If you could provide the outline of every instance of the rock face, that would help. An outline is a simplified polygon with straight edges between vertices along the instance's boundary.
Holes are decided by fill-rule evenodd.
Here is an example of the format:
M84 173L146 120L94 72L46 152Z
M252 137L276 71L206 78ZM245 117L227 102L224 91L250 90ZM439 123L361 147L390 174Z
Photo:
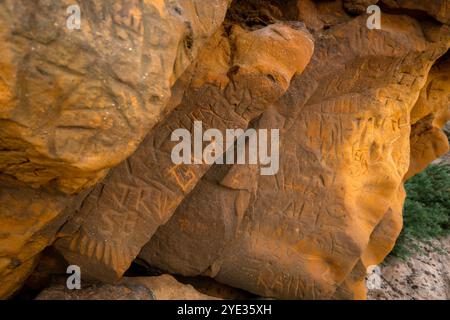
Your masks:
M34 189L7 175L0 175L0 293L0 297L6 297L17 290L33 269L39 253L53 242L59 229L68 219L76 206L81 203L77 200L49 187Z
M0 146L0 298L13 295L34 268L40 251L53 244L70 264L80 265L84 276L115 284L101 284L72 298L149 298L145 289L130 292L122 277L136 256L161 270L190 277L207 276L225 284L265 297L299 299L359 299L365 297L364 277L369 266L380 264L392 248L402 226L403 182L448 150L448 141L440 128L450 119L450 6L446 0L436 0L430 6L414 0L347 0L329 1L229 0L121 1L80 1L81 30L69 30L66 26L68 1L4 1L0 2ZM170 156L176 143L171 134L181 127L194 135L197 121L202 121L203 131L214 129L223 136L227 129L279 129L279 170L273 175L261 175L261 164L176 164ZM366 8L376 3L382 9L382 29L368 29ZM217 149L216 157L236 147L234 142ZM43 297L66 296L58 290Z
M117 284L113 285L109 284L90 284L79 290L68 290L64 282L63 284L51 286L40 293L36 300L155 300L152 292L142 285L135 285Z
M79 0L82 26L80 30L69 30L66 26L66 10L74 1L42 1L36 2L7 0L0 3L0 129L0 170L1 176L0 199L0 297L8 296L26 276L32 267L34 256L54 240L55 232L68 218L63 209L74 200L65 194L78 193L94 184L107 173L107 169L116 165L133 153L148 131L159 121L170 97L170 87L196 57L199 49L223 22L229 0L208 1L208 6L204 6L202 0L147 1L141 6L138 0L92 2Z
M418 244L422 252L409 257L406 261L398 258L389 258L374 272L368 278L368 299L375 300L450 300L450 238L445 238L440 240L433 240L432 245L421 243ZM436 248L441 249L436 252Z
M158 277L124 278L118 283L113 285L109 284L93 283L86 285L80 290L68 290L65 283L55 284L41 292L36 299L39 300L215 300L215 298L202 294L195 290L192 286L182 284L169 275L163 275Z
M364 279L366 267L381 262L393 246L401 227L401 208L404 195L402 181L408 169L410 132L408 115L424 86L430 66L448 47L448 28L444 31L447 36L445 42L427 41L418 25L411 18L383 15L384 32L369 31L362 16L324 32L316 40L314 57L303 74L296 77L286 95L254 124L256 128L281 128L281 146L280 171L275 177L258 175L259 169L251 166L213 167L180 206L171 220L161 227L141 253L141 257L160 268L185 275L210 275L219 281L265 296L284 298L360 298L364 296ZM387 43L398 43L394 49Z
M80 30L71 30L66 27L66 11L74 1L54 1L48 0L36 2L8 0L0 3L0 37L3 43L0 50L1 140L0 168L2 172L34 186L40 186L52 182L60 189L68 193L72 193L93 184L106 174L106 169L115 166L132 154L148 132L160 118L170 96L170 88L188 65L192 62L203 42L222 24L229 0L211 0L206 7L200 0L166 2L161 0L147 1L141 6L139 0L93 2L89 1L79 1L82 25Z
M253 31L246 31L239 27L232 28L229 38L220 29L204 53L212 54L220 59L204 59L201 52L198 67L193 70L193 77L180 105L160 124L149 134L137 152L113 171L85 200L84 204L76 218L69 222L63 231L70 233L56 243L68 261L78 264L89 274L106 281L119 279L159 226L167 222L180 203L193 189L211 165L196 165L174 164L171 158L171 150L177 143L170 141L172 131L181 127L193 132L195 120L203 121L204 130L208 127L217 129L224 133L227 128L245 128L287 90L292 76L302 71L312 55L313 43L304 29L295 25L277 24ZM264 47L273 47L274 51L266 51Z
M411 122L412 126L411 139L411 161L409 170L406 177L408 178L423 170L434 160L447 153L449 148L449 143L446 133L441 129L447 122L450 118L450 60L447 56L436 63L430 72L425 86L422 90L418 100L411 113Z

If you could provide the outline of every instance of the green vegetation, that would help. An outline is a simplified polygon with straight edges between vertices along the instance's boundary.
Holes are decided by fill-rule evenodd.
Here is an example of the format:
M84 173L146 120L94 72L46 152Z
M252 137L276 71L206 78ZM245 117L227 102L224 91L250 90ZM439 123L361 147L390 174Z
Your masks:
M450 234L450 166L444 165L431 165L423 172L415 176L405 183L405 187L407 194L407 198L405 202L403 217L404 221L404 227L391 254L398 257L405 258L420 249L415 240L423 242Z

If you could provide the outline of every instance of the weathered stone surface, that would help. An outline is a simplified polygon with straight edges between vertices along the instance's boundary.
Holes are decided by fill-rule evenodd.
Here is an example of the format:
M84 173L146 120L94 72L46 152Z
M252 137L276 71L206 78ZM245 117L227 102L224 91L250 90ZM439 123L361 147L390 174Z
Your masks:
M406 259L406 260L390 257L378 267L374 269L368 277L368 299L375 300L450 300L450 239L449 237L438 240L433 240L430 244L418 243L417 244L421 251ZM435 248L439 248L438 252Z
M40 186L52 181L64 192L73 193L92 185L106 174L106 169L115 166L132 154L148 132L160 119L166 103L170 96L170 87L197 55L198 50L223 21L229 0L211 0L206 7L203 0L149 1L127 0L115 1L111 0L95 2L84 0L78 2L81 10L81 30L69 30L66 26L66 10L74 2L69 0L57 1L47 0L36 2L24 0L8 0L0 2L0 38L2 42L0 49L0 171L34 186Z
M57 285L53 285L41 292L35 300L155 300L152 292L145 287L140 285L114 284L116 285L98 283L85 285L81 290L69 290L63 280L61 279L61 284Z
M449 54L450 38L448 0L437 0L430 4L414 0L343 0L329 1L233 0L217 0L162 0L80 1L82 30L68 30L65 26L69 0L57 1L0 0L0 121L0 298L11 296L34 269L40 252L52 242L70 263L81 266L84 279L92 277L106 281L119 281L117 286L101 284L72 298L149 298L140 283L136 292L119 280L137 254L155 267L187 276L205 275L225 284L264 296L280 298L365 298L364 278L369 267L380 263L392 248L402 226L403 182L449 148L440 127L449 119ZM280 170L275 176L261 176L259 165L175 165L171 158L171 132L182 127L192 133L194 120L202 120L204 130L215 127L222 133L227 129L281 129ZM376 2L382 8L382 30L367 30L365 9Z
M313 52L313 43L308 33L301 25L279 23L251 31L235 25L228 32L220 30L201 54L193 72L193 77L180 105L160 124L146 138L137 152L114 170L85 200L80 212L68 223L63 231L68 234L58 241L57 245L67 260L81 266L84 272L106 281L118 279L126 270L142 248L160 225L166 223L182 200L193 188L211 166L206 164L196 165L174 164L171 158L171 152L176 143L170 140L172 131L178 128L185 128L192 132L194 120L202 120L204 129L215 128L224 133L226 129L245 128L287 90L294 74L303 71Z
M20 300L28 300L33 299L41 292L52 284L55 278L59 277L67 279L68 275L67 272L68 264L58 252L51 246L43 250L38 256L36 266L18 291L14 294L13 298Z
M412 0L381 0L380 2L386 5L390 8L397 9L404 9L404 12L408 12L406 11L410 9L409 13L416 13L425 12L439 21L446 24L450 24L450 0L436 0L432 1Z
M62 278L59 284L54 284L40 293L36 300L213 300L214 298L200 293L191 286L182 284L169 275L164 275L157 277L123 278L119 283L115 284L90 283L82 286L81 290L68 290Z
M343 2L345 10L352 14L358 14L365 13L370 5L378 4L378 0L344 0Z
M434 160L445 154L449 151L449 144L447 136L441 128L450 120L450 55L448 54L434 65L428 77L427 83L422 90L418 100L411 112L411 124L412 122L410 167L406 177L406 179L422 171Z
M442 23L450 24L450 0L435 0L431 1L413 0L343 0L344 7L349 13L356 14L365 13L368 7L375 4L390 12L403 13L423 18L425 14L433 18ZM299 2L306 1L304 0L300 0Z
M246 291L223 284L216 281L212 278L208 277L187 277L177 276L178 280L183 283L192 285L195 289L204 294L211 297L215 297L219 299L232 300L248 300L257 298L259 297Z
M383 14L383 32L367 30L365 17L361 16L316 35L316 47L314 57L303 74L296 77L286 95L254 124L256 128L281 128L281 158L280 171L275 177L259 176L257 166L213 167L180 206L170 221L160 228L141 253L141 258L164 270L185 275L208 275L221 282L265 296L281 298L365 298L364 278L368 267L381 261L392 248L401 228L401 213L404 195L402 182L409 166L410 111L414 107L432 65L450 46L449 27L423 27L410 17Z
M122 279L120 283L127 283L137 285L142 285L151 290L156 300L218 300L218 299L201 293L194 289L194 287L190 285L180 283L173 277L169 275L165 274L157 277L148 277L126 278Z
M31 272L35 264L36 255L53 242L58 229L68 218L68 214L61 214L71 201L66 196L59 192L49 189L35 190L10 177L2 176L0 180L0 298L8 297L16 291Z

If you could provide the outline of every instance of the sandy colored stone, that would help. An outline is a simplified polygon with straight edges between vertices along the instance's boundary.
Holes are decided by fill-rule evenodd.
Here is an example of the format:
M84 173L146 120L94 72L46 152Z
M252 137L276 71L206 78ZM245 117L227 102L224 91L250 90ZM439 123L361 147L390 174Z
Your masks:
M194 60L202 46L222 23L229 0L208 0L208 6L197 0L180 0L168 2L157 0L141 2L136 0L106 1L78 1L81 11L81 30L69 30L66 26L66 10L74 1L7 1L0 3L0 130L0 298L7 297L17 290L31 271L37 254L54 241L57 230L70 216L63 211L76 198L63 195L78 193L91 186L104 177L108 169L116 165L133 153L146 134L160 119L170 97L170 90L175 81Z
M70 263L80 265L84 276L117 283L95 287L84 297L145 298L149 293L140 285L136 293L119 280L138 254L155 267L186 276L207 276L225 284L267 297L302 299L364 299L365 293L364 277L368 268L379 264L393 247L402 225L403 182L449 148L441 128L449 118L449 49L450 44L449 1L387 0L286 1L240 0L221 0L78 1L82 15L82 30L67 30L66 25L68 0L54 1L0 0L0 213L0 299L14 295L36 266L40 252L58 239L55 245ZM281 129L281 170L274 176L261 176L258 165L174 165L170 157L174 144L169 137L176 128L186 128L192 133L194 120L202 120L205 129L216 128L223 132L229 128ZM382 9L382 30L367 30L364 7L377 1Z
M192 285L196 290L211 297L215 297L219 299L230 300L249 300L261 297L259 297L249 292L220 283L209 277L187 277L177 276L178 280L183 283Z
M368 276L369 287L368 294L368 299L375 300L446 300L450 299L450 240L448 237L443 239L433 240L429 244L421 243L416 243L421 251L404 260L396 257L390 257Z
M383 31L367 30L365 16L360 16L315 35L316 41L314 57L303 74L296 76L285 96L253 124L256 128L281 128L281 157L280 172L275 176L260 176L256 166L214 166L178 208L171 220L160 228L139 256L159 268L186 276L205 275L213 277L218 281L267 297L298 299L363 299L365 295L364 278L368 267L382 261L392 248L401 229L401 215L404 197L403 179L409 167L410 123L409 115L426 83L428 72L437 59L448 50L450 39L449 27L433 26L428 30L411 17L383 14Z
M352 14L357 14L366 13L367 9L370 5L378 4L378 0L344 0L343 2L345 10Z
M0 182L0 299L8 297L18 290L33 269L37 256L43 249L54 241L56 233L69 216L63 212L71 202L69 198L60 192L49 189L42 189L38 190L27 187L13 178L1 176Z
M25 0L7 0L0 3L0 106L0 171L36 187L52 182L65 193L74 193L93 185L107 173L107 169L117 165L133 153L148 132L160 119L170 95L170 87L196 57L199 49L223 22L229 0L211 0L206 7L203 0L149 1L128 0L114 1L78 1L81 11L81 30L71 30L66 27L66 9L74 2L69 0L59 1L47 0L36 2Z
M379 2L381 2L388 7L394 9L403 9L406 14L408 9L413 14L419 14L423 12L428 14L440 22L447 24L450 24L450 0L435 0L431 1L413 0L383 0Z
M145 244L152 236L159 226L167 222L179 204L189 193L211 166L206 164L200 165L174 164L171 158L172 148L178 143L170 141L171 133L178 128L186 128L192 133L194 120L203 121L203 130L214 127L224 133L227 128L245 128L287 90L294 74L302 72L312 55L313 43L307 31L299 24L278 23L256 30L246 30L236 24L227 35L226 30L220 30L201 54L193 72L193 76L181 102L172 113L148 135L137 152L114 170L85 200L80 212L65 227L63 231L66 235L55 244L68 261L78 265L88 274L105 281L113 281L121 277Z
M169 275L164 275L156 277L123 278L118 284L90 283L85 283L80 290L68 290L62 278L55 284L44 290L37 296L36 300L217 300L215 298L202 294L197 291L191 286L180 283L176 279Z
M449 150L449 144L447 135L442 129L447 122L450 121L450 55L448 54L434 65L429 74L426 85L422 90L418 100L411 112L412 131L411 134L411 162L409 170L406 176L408 178L422 171L434 160L446 154Z

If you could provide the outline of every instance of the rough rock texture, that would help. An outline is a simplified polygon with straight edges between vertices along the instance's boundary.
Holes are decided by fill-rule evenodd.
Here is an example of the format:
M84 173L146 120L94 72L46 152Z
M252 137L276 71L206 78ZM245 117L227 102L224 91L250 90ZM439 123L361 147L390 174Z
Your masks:
M36 299L39 300L211 300L215 298L200 293L191 286L182 284L169 275L164 275L157 277L124 278L118 283L113 285L109 284L95 283L84 285L81 290L68 290L65 283L55 284L41 292Z
M362 16L315 35L316 40L314 57L303 74L296 77L286 95L254 124L256 128L281 128L281 171L274 177L258 175L258 168L251 166L213 167L180 206L171 220L159 229L140 256L160 268L185 275L208 275L219 281L265 296L284 298L363 298L365 294L364 279L367 267L382 261L392 248L401 227L401 211L404 195L402 182L409 165L410 113L426 81L431 65L449 48L449 27L438 30L427 30L434 38L425 38L423 28L411 18L384 14L383 19L383 32L369 31Z
M123 274L159 226L167 222L180 203L209 169L211 165L180 165L172 163L171 152L176 143L170 140L172 131L180 127L193 131L194 120L203 121L203 129L215 128L224 133L227 128L245 128L287 90L292 76L303 71L313 53L313 43L303 26L277 23L252 31L243 30L240 26L233 26L230 31L220 30L205 49L204 54L200 54L199 63L192 72L193 76L181 102L171 114L149 134L136 153L119 166L88 196L76 217L65 226L63 233L68 233L56 244L67 260L77 264L88 274L106 281L116 280Z
M66 9L73 1L50 1L5 0L0 2L0 126L0 278L0 298L10 295L26 277L32 268L35 255L52 242L56 231L68 219L68 213L62 210L74 200L62 193L76 193L92 185L105 175L108 168L116 165L133 153L150 128L160 119L170 97L170 87L196 57L199 49L223 22L229 0L208 0L208 6L203 6L203 0L149 1L142 2L137 0L92 2L85 0L79 1L82 17L82 30L70 30L66 28Z
M79 31L66 28L66 10L74 1L58 1L47 0L36 2L25 0L8 0L0 2L0 38L3 42L0 51L0 72L1 114L0 140L2 148L0 154L0 171L34 186L44 185L51 181L64 192L72 193L93 184L106 174L106 169L115 166L132 154L151 128L160 118L170 94L170 88L188 65L192 62L203 42L222 24L229 0L211 0L206 7L203 0L151 1L126 0L93 2L87 0L79 1L82 17L82 27Z
M358 14L365 13L367 9L370 5L377 4L379 0L344 0L343 4L346 11L352 14Z
M33 269L37 256L43 249L54 241L57 230L68 218L68 214L71 210L64 210L72 201L59 192L48 188L34 189L8 176L1 176L0 181L0 297L7 297L18 289Z
M446 24L450 24L450 4L449 0L424 1L420 0L379 0L380 4L384 4L393 9L404 9L404 12L408 12L412 14L416 14L425 13L431 16L441 22Z
M374 272L368 277L368 299L375 300L450 300L450 238L446 238L441 240L434 240L429 244L420 243L419 246L422 252L409 257L406 261L398 258L389 258Z
M39 252L52 243L70 263L80 265L83 275L110 282L118 281L138 254L154 267L186 276L207 276L225 284L263 296L279 298L365 298L364 278L368 267L380 264L393 246L402 226L403 182L449 149L440 127L449 120L450 0L436 0L431 3L417 0L347 0L325 1L299 0L226 0L163 0L79 1L82 15L81 31L65 28L68 0L52 1L0 0L0 217L0 298L8 297L16 291L35 267ZM280 129L280 170L275 176L260 176L260 165L174 165L170 156L174 144L170 138L174 129L187 128L192 134L194 120L201 120L205 129ZM104 292L107 297L145 297L145 291L131 293L119 281L120 288L101 284L91 293ZM377 3L382 9L382 30L367 30L366 6Z
M194 287L190 285L181 283L171 276L166 274L158 277L149 277L127 278L122 279L120 283L128 283L136 285L142 285L151 290L156 300L217 300L217 298L203 294L194 289Z
M408 178L422 171L434 160L447 153L449 146L448 137L442 129L450 118L450 56L448 53L444 58L438 61L433 67L428 77L427 83L421 92L419 99L411 112L411 122L412 126L411 139L411 150L410 167L406 177Z
M101 283L85 285L81 290L68 290L65 283L62 283L58 285L53 285L42 291L36 299L37 300L155 300L152 292L142 285L114 284L115 285Z
M436 0L432 1L414 0L343 0L344 7L350 14L356 14L365 13L368 6L375 4L380 6L387 11L401 13L407 13L416 16L424 17L426 15L432 17L438 21L446 24L450 24L450 4L449 0Z
M231 287L227 285L220 283L209 277L189 277L177 276L177 280L183 283L191 285L200 292L209 296L227 300L248 300L257 298L259 297L246 291L236 288Z

